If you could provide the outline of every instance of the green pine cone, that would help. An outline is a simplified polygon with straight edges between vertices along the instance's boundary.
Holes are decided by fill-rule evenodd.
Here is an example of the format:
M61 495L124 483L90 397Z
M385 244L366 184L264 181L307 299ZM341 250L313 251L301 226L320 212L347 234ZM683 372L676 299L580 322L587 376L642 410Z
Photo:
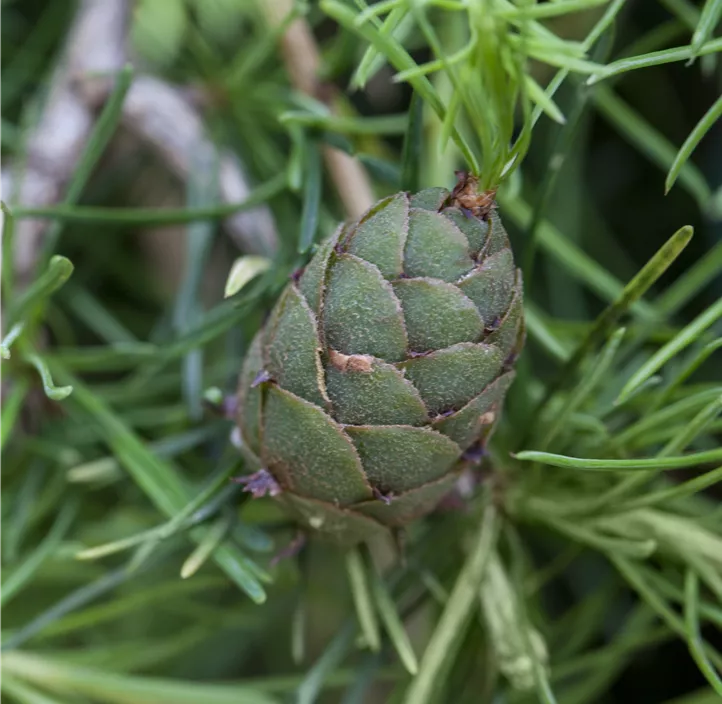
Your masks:
M402 192L378 202L356 223L342 225L319 249L298 280L286 288L266 325L253 340L240 379L239 425L245 455L260 471L246 483L257 496L269 490L310 530L350 545L430 512L451 489L462 470L488 439L513 376L512 365L523 343L523 307L521 274L515 267L506 232L494 210L485 219L462 207L449 191L436 188L413 195Z

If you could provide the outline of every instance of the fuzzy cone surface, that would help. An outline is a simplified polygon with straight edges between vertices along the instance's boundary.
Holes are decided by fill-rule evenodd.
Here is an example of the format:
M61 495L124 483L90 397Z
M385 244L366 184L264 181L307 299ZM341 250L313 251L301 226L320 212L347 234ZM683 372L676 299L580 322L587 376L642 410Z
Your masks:
M286 287L267 323L250 346L240 378L239 424L244 452L253 465L270 473L277 497L307 529L348 545L405 524L432 510L486 443L513 377L512 366L524 339L522 284L502 223L494 211L482 219L457 206L448 190L436 188L410 195L404 192L381 200L356 222L342 225L319 249L298 280Z

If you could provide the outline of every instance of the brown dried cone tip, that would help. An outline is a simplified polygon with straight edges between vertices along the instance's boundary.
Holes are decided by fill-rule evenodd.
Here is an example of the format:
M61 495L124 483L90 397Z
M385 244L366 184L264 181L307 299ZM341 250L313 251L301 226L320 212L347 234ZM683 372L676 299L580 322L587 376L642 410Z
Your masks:
M348 545L404 524L431 511L453 487L462 470L480 453L491 432L514 373L511 369L523 343L522 284L503 225L493 209L493 194L472 195L467 177L452 193L438 187L414 194L400 193L377 202L358 222L343 225L319 249L301 276L286 288L264 329L253 340L240 379L239 425L245 454L258 473L244 480L256 496L268 492L285 505L306 528Z

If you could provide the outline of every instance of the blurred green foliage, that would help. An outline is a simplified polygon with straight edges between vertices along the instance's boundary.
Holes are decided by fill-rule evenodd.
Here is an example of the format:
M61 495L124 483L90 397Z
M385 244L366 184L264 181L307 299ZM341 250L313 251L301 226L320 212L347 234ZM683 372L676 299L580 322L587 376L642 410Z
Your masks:
M720 2L561 0L557 2L348 2L296 3L293 11L310 23L322 52L321 78L344 91L340 113L292 88L267 0L136 0L127 30L137 66L120 73L57 205L38 210L4 192L3 273L2 694L18 704L102 702L344 702L623 702L697 704L719 701L722 610L722 415L722 183ZM439 513L409 530L404 558L376 571L367 552L346 555L314 543L297 560L271 561L294 538L295 529L270 501L250 501L229 478L244 470L229 437L233 425L201 400L210 386L231 394L246 346L291 274L345 214L319 154L327 144L342 148L364 164L379 197L403 187L451 186L454 168L477 167L490 186L502 178L498 205L526 274L528 342L491 456L484 461L490 479L465 511ZM199 167L180 188L147 149L122 147L121 110L134 77L147 71L199 94L207 136L240 158L253 186L248 200L227 206L200 186L218 176ZM7 0L2 3L2 168L20 168L79 2ZM225 278L241 253L224 232L224 217L266 203L281 239L272 263L224 301ZM29 283L18 282L12 263L12 225L32 216L49 221L37 268ZM161 258L148 246L158 226L172 227ZM162 264L178 251L190 253L179 273ZM149 183L159 184L150 203L138 198Z

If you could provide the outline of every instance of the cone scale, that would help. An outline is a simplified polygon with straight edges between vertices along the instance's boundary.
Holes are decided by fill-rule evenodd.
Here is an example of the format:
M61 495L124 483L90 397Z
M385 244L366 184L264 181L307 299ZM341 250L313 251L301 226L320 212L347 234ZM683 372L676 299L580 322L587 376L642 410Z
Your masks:
M256 471L253 494L260 494L259 481L307 530L349 545L404 525L434 509L490 437L514 373L512 367L524 338L521 275L515 266L506 233L492 206L493 195L474 196L463 179L453 192L435 187L412 195L401 193L382 199L356 222L344 224L320 247L299 278L290 283L249 349L240 378L238 422L245 456Z

